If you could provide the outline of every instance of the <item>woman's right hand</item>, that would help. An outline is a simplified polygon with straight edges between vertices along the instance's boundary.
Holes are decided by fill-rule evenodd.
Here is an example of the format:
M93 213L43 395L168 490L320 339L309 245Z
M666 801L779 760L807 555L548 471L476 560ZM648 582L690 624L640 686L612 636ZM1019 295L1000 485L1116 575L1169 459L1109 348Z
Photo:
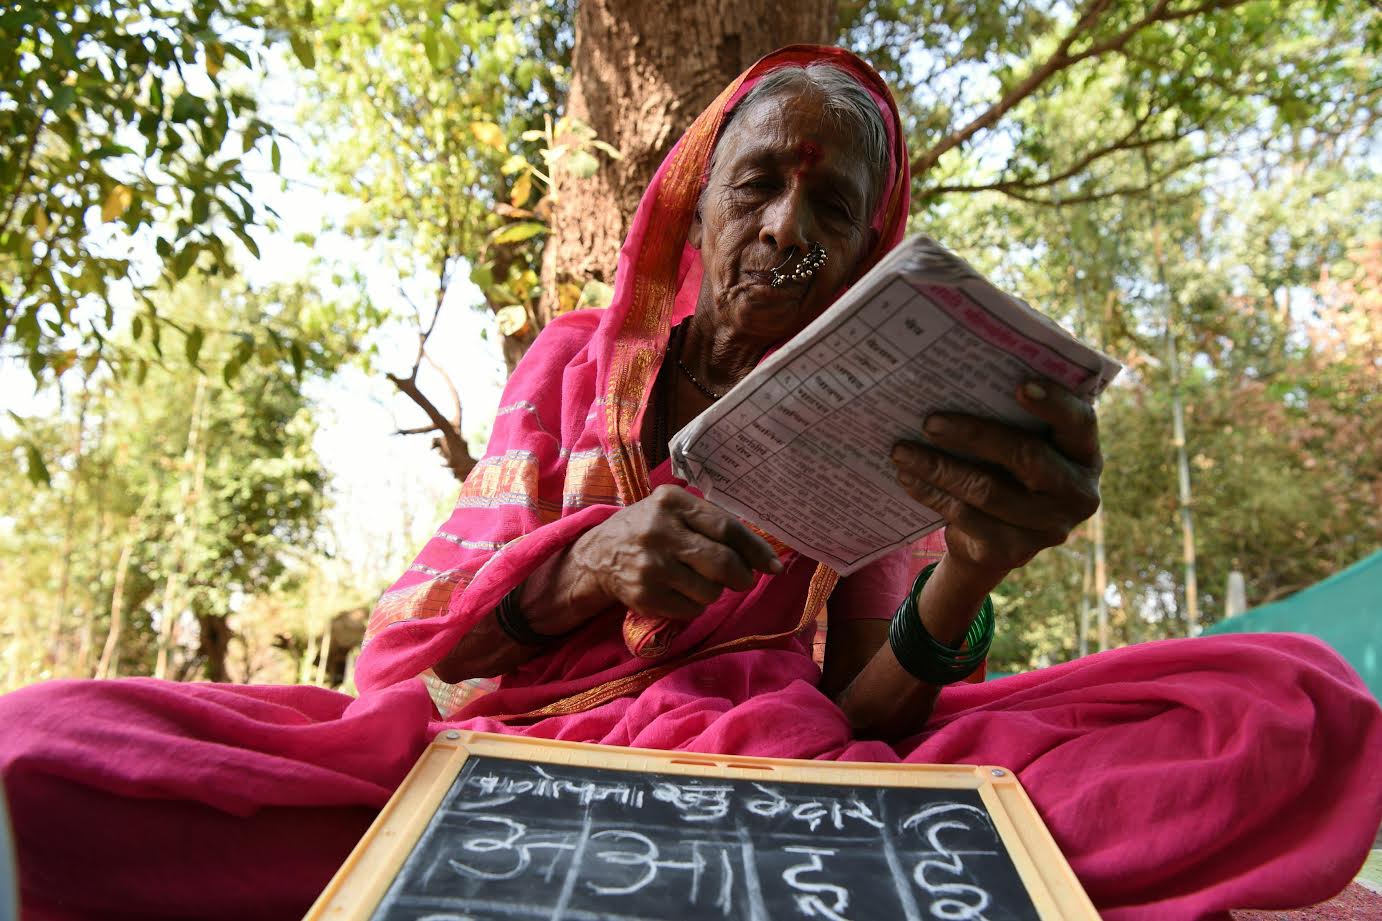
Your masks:
M783 566L770 545L731 514L677 486L662 485L648 497L616 513L600 525L590 530L573 544L566 563L587 591L597 590L608 599L636 611L684 621L694 619L727 588L743 592L754 584L757 572L777 574Z
M522 585L518 608L531 628L540 635L556 637L576 629L615 602L639 612L685 621L696 617L726 589L745 590L755 583L754 571L778 574L783 567L770 546L732 515L676 486L661 486L647 498L617 512L532 571ZM456 645L433 669L446 682L504 674L539 654L544 647L519 645L503 631L493 611L459 639Z

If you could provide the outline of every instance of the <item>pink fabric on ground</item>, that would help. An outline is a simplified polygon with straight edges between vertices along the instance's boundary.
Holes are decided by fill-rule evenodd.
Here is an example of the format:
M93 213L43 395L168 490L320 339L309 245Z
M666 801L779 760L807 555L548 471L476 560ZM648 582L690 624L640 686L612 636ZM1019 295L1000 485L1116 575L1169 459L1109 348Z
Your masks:
M451 723L428 719L431 703L420 682L404 683L365 702L317 689L181 685L150 680L47 683L0 697L0 767L11 796L26 902L32 917L254 919L291 918L305 909L432 734L448 726L624 745L812 759L1002 764L1016 771L1104 917L1117 921L1215 918L1229 908L1298 906L1326 899L1344 886L1360 866L1382 814L1376 766L1382 758L1382 717L1354 673L1323 643L1296 635L1239 635L1146 644L983 685L948 688L929 731L898 746L852 739L840 711L814 687L817 669L800 651L733 654L687 665L634 698L621 698L586 713L515 728L480 717Z

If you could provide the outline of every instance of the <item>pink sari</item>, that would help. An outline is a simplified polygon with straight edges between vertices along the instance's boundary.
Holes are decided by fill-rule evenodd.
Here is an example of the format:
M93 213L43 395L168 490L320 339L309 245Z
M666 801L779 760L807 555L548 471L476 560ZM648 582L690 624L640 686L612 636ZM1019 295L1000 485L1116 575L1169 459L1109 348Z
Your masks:
M782 548L785 572L725 597L681 633L620 611L596 618L560 648L505 676L496 691L457 708L460 691L430 675L430 667L540 561L669 477L665 468L648 471L637 446L642 408L672 321L688 309L698 267L685 251L685 221L722 116L756 76L784 63L829 59L861 78L896 125L890 98L871 69L840 50L797 47L770 56L733 84L683 138L645 197L622 255L614 307L564 316L546 328L506 390L488 454L464 485L454 514L378 606L357 674L359 699L316 688L182 685L148 679L45 683L0 698L0 767L11 804L27 918L286 918L303 912L435 732L452 727L653 748L814 759L1004 764L1016 771L1100 911L1114 921L1220 917L1228 908L1300 906L1341 890L1361 863L1382 816L1382 715L1350 667L1317 640L1291 635L1242 635L1143 644L997 682L946 688L925 731L894 745L854 739L841 711L816 688L821 674L810 654L811 627L835 584L834 574ZM905 153L894 131L892 188L878 221L890 246L905 217Z
M793 46L770 55L729 85L677 143L645 192L620 255L615 292L608 310L567 313L546 327L507 385L486 455L464 484L456 509L406 574L387 592L375 611L356 680L362 691L423 675L443 715L454 713L465 693L441 683L429 669L538 564L619 510L647 496L656 484L641 452L643 414L673 325L694 310L701 274L699 254L686 240L715 143L728 113L762 75L778 67L826 61L852 74L876 101L889 134L888 169L872 223L877 243L864 262L872 264L902 239L909 197L909 162L893 97L874 71L842 49ZM795 552L779 548L789 572L746 593L729 593L687 629L633 612L624 612L619 632L599 618L551 655L506 678L497 693L465 710L518 719L568 714L636 691L692 658L780 646L815 622L838 577L829 568L797 559Z

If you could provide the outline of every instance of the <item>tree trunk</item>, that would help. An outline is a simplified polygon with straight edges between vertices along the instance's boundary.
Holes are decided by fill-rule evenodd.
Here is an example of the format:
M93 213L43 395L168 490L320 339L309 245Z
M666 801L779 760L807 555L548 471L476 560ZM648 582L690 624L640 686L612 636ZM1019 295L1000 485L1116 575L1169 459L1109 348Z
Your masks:
M1093 559L1091 554L1086 553L1084 559L1080 609L1077 639L1077 655L1081 658L1089 654L1089 646L1088 641L1091 607L1093 576Z
M123 544L115 570L111 602L110 622L102 653L95 672L94 678L108 678L117 676L119 667L118 654L125 609L125 583L135 545L142 527L142 522L137 515Z
M75 545L74 536L76 508L82 481L85 441L85 429L90 393L84 381L73 445L74 465L69 486L64 498L64 520L57 605L49 623L48 656L55 674L62 673L68 647L66 637L68 614L68 598Z
M1178 496L1182 535L1182 550L1185 578L1185 602L1186 636L1196 636L1199 631L1196 550L1192 505L1192 498L1185 433L1183 401L1180 386L1178 347L1173 326L1174 318L1168 314L1167 355L1171 392L1173 424L1173 444L1175 448L1178 480Z
M232 633L224 617L213 615L197 614L200 632L198 657L203 660L206 680L213 682L227 682L226 661L230 640Z
M313 683L318 686L325 686L327 675L327 666L331 643L332 622L328 620L323 627L317 647L317 665Z
M1107 569L1105 556L1104 511L1101 505L1095 512L1092 519L1094 554L1094 597L1098 631L1098 642L1100 652L1110 647L1107 596Z
M82 614L76 663L74 673L85 678L91 670L91 659L96 627L97 610L95 604L85 604ZM96 537L91 545L95 552L98 564L102 561L106 535L110 525L110 514L104 511L98 512ZM106 573L103 566L97 581L95 596L100 598L106 582Z
M181 584L183 572L196 541L197 521L194 508L199 503L206 463L206 450L202 440L206 409L206 378L199 376L189 420L188 439L183 458L183 479L180 503L174 519L174 526L169 543L173 556L164 587L154 677L162 679L168 677L176 623L182 612Z
M542 268L541 323L555 315L559 285L581 286L593 279L612 285L618 250L642 193L667 152L692 121L732 79L761 56L783 45L799 42L827 43L833 36L836 0L807 0L785 5L765 0L713 1L707 4L670 3L665 0L581 0L576 17L573 74L565 114L583 122L624 155L621 161L602 160L602 167L591 179L560 178Z

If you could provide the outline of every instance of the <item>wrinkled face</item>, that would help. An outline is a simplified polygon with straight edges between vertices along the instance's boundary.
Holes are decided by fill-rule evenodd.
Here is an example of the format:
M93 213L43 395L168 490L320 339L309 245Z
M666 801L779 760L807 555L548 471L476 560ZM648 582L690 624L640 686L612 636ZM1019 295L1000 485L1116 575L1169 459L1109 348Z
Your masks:
M697 312L712 311L716 324L730 326L736 334L768 344L789 338L818 316L847 284L855 280L873 241L867 208L878 196L867 188L869 171L850 138L842 134L825 112L818 93L766 99L738 116L721 139L690 242L700 250L704 271ZM789 273L814 242L824 247L829 258L811 279L771 287L771 270L790 258L784 270Z

